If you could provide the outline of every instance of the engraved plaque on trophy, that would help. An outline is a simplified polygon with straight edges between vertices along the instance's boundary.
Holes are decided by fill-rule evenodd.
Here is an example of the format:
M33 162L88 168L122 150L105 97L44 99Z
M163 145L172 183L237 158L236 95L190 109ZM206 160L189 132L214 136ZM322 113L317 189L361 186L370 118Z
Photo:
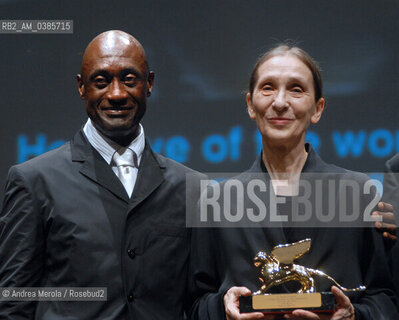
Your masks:
M347 292L362 291L366 289L363 285L353 289L347 289L343 287L331 277L322 271L295 264L293 262L297 259L305 255L310 249L311 243L311 239L306 239L290 244L279 245L273 248L271 255L261 251L254 257L254 264L259 273L259 278L262 284L260 290L247 297L240 297L240 313L255 312L263 312L267 314L276 314L287 313L297 309L304 309L318 313L333 313L336 307L336 302L332 292L316 292L314 276L321 277L327 279L343 291ZM300 289L296 292L288 293L269 293L270 289L292 281L296 282L300 285Z

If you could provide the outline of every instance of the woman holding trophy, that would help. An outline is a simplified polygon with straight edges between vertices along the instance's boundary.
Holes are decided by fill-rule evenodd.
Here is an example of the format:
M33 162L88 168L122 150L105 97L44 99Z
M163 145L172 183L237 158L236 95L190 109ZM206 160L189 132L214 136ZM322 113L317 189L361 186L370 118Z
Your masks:
M285 224L281 214L276 225L263 224L238 226L230 225L193 229L191 264L194 282L191 287L195 301L190 314L190 319L334 319L358 320L363 319L399 319L395 304L391 279L385 257L381 235L374 228L351 224L340 224L341 215L337 215L330 220L316 221L314 208L310 220L299 225ZM305 135L309 125L319 123L325 104L322 89L322 81L318 65L306 52L295 46L279 45L264 54L255 65L249 83L249 88L246 98L249 117L255 121L262 137L262 152L249 170L234 179L243 183L244 188L259 182L261 177L271 181L270 188L264 188L267 192L283 199L276 208L290 220L294 206L301 194L301 179L308 174L312 187L317 179L321 184L327 176L339 183L330 188L326 187L313 188L309 203L314 205L319 199L330 198L335 191L337 205L345 198L340 193L338 184L344 181L359 186L360 193L351 193L353 207L364 213L374 201L375 191L363 192L369 184L367 176L325 163L305 140ZM260 250L270 252L278 245L300 242L305 239L311 239L312 245L309 252L301 258L301 265L325 271L341 284L350 288L365 286L365 290L350 298L334 283L316 277L316 291L330 291L335 298L336 306L331 312L316 312L299 308L273 315L257 311L249 313L240 313L240 296L249 296L259 290L260 284L253 261L256 254L258 266ZM270 292L297 292L295 280L290 282L272 286ZM229 181L220 183L220 190L224 190ZM226 199L221 196L220 204L226 206ZM264 206L271 213L271 201ZM326 193L316 196L312 195L320 190ZM273 264L278 267L280 262Z

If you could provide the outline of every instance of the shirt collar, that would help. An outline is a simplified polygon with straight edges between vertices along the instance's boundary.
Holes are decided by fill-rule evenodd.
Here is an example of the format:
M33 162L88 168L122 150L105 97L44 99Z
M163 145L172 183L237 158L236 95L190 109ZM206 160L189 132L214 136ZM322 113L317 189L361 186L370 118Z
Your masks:
M120 145L101 134L94 126L90 118L89 118L84 126L83 131L87 138L89 142L100 154L108 164L111 164L112 158L115 152L122 147ZM139 124L139 134L127 147L136 152L138 165L140 164L141 159L142 155L145 145L145 139L144 130L141 124Z

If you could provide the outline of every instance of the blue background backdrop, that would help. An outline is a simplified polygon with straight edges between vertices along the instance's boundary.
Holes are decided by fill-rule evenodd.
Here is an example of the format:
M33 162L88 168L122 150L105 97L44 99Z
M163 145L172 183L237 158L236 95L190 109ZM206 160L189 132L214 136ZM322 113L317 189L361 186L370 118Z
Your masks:
M259 150L260 141L255 124L247 116L244 90L257 57L271 46L287 39L295 40L319 62L322 69L327 107L319 124L309 129L308 138L326 161L351 169L367 172L382 171L384 161L399 151L398 96L399 2L395 0L275 1L264 0L140 1L3 1L0 4L1 19L72 19L74 23L74 34L34 34L0 35L1 96L0 139L2 154L0 161L0 176L4 179L10 166L53 148L70 139L86 120L84 104L78 96L76 78L84 49L94 36L105 30L120 29L133 34L145 47L151 68L156 74L154 91L148 102L148 110L143 122L146 134L155 150L198 170L210 172L242 171L249 167Z

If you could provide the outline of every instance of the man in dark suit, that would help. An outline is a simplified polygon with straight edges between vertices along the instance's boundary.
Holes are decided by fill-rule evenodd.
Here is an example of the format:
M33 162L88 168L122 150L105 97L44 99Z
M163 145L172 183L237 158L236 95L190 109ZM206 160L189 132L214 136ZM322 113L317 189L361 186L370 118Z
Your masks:
M393 211L395 215L387 216L388 223L382 223L387 228L392 228L392 226L395 222L395 216L397 216L399 208L399 153L394 156L385 163L385 171L383 185L383 200L393 205ZM399 242L393 243L388 242L388 253L389 261L393 275L394 282L396 289L396 295L399 301Z
M396 232L395 217L394 213L398 211L399 205L399 154L396 155L387 161L386 160L384 171L385 171L383 185L383 200L388 203L379 203L380 210L384 205L389 212L384 214L384 220L387 221L377 226L384 229L387 237L391 239L396 240ZM394 244L391 241L390 244Z
M0 287L107 287L107 301L0 301L0 319L152 319L184 319L187 265L189 253L189 230L185 228L186 174L193 171L152 151L144 137L144 131L140 122L146 110L146 100L153 90L154 74L149 69L143 47L133 36L120 31L109 31L96 36L88 46L83 56L81 74L77 77L80 96L85 101L89 120L71 141L55 150L11 168L9 172L2 212L0 218Z

